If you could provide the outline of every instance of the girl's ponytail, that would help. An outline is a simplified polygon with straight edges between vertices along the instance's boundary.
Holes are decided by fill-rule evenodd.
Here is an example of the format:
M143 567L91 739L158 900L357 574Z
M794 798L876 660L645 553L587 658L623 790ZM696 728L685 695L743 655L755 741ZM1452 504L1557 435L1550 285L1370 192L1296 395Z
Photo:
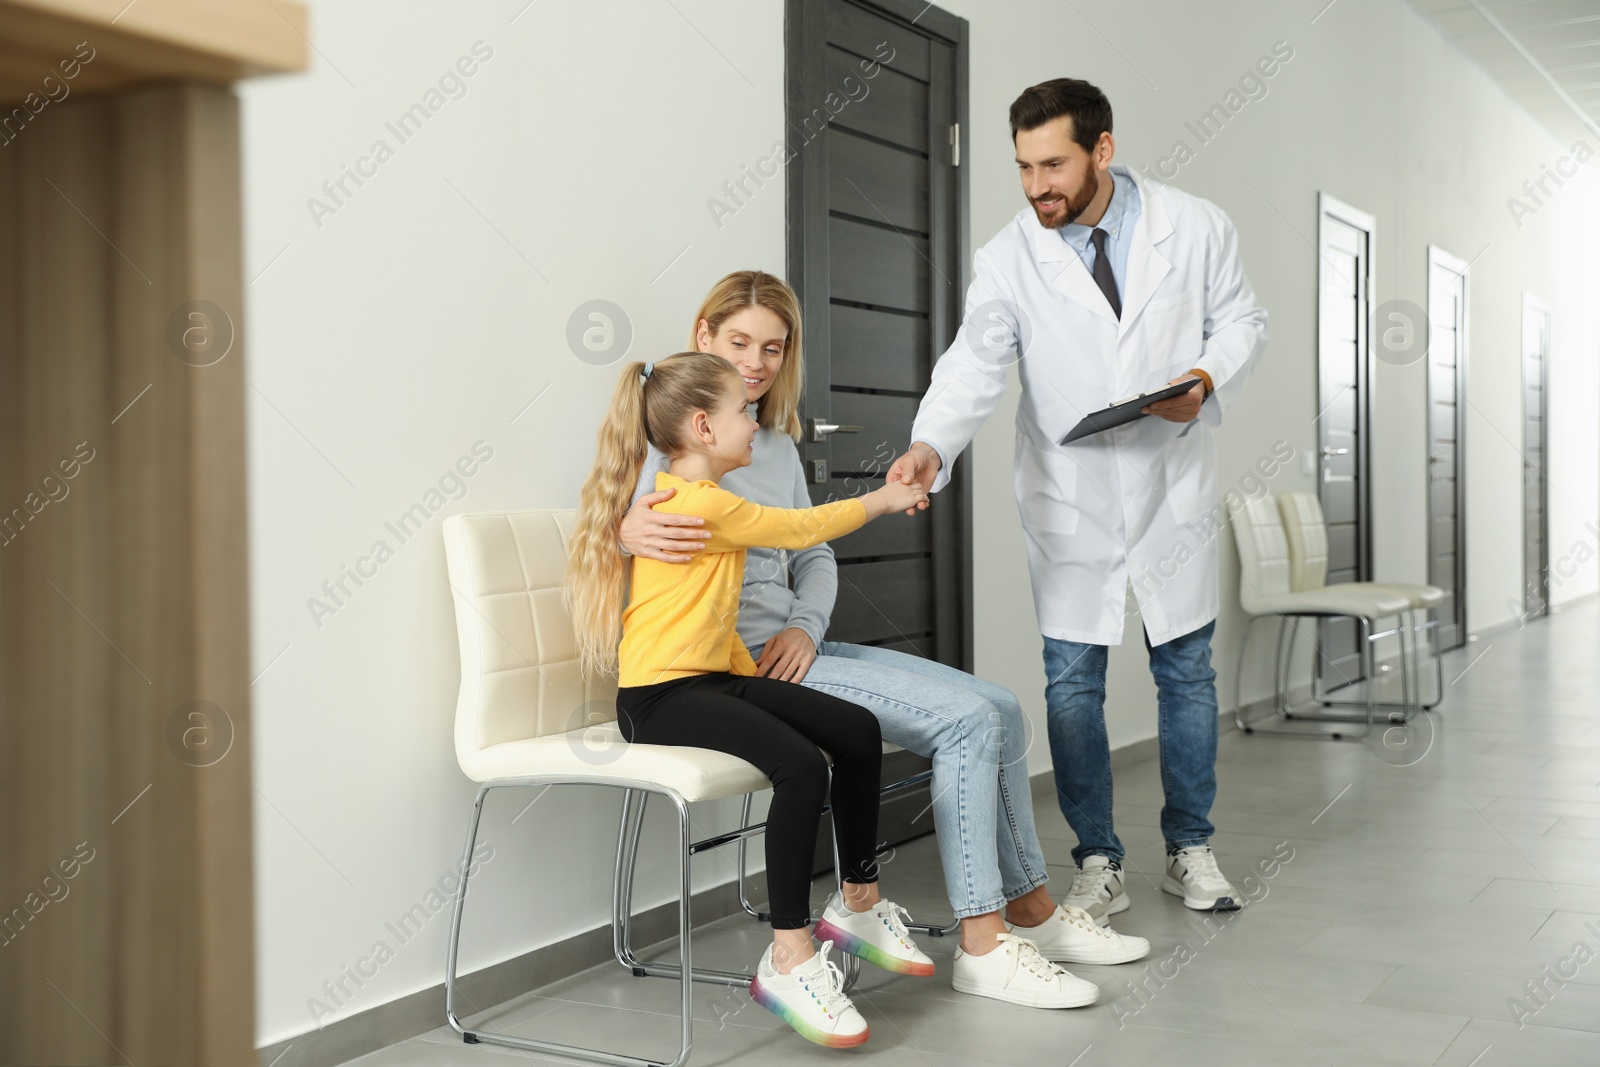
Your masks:
M711 411L730 397L743 398L744 387L738 371L727 361L715 355L693 352L675 354L653 364L633 362L624 367L597 439L595 466L582 488L577 525L567 551L566 602L576 630L580 666L587 675L615 673L629 560L621 555L617 529L631 502L650 443L674 458L684 450L687 421L696 410Z
M619 379L610 408L598 434L595 465L582 488L577 523L569 546L566 579L566 600L576 632L580 666L586 675L609 674L617 671L617 649L625 590L627 562L618 549L617 527L629 507L648 448L643 398L644 362L627 363Z

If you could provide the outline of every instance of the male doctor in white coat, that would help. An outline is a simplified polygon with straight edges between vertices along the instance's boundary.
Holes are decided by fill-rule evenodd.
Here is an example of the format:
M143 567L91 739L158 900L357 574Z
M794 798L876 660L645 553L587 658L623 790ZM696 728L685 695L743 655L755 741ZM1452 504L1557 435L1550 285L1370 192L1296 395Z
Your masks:
M1265 343L1265 317L1243 272L1234 226L1217 206L1113 166L1112 108L1101 90L1080 80L1058 79L1029 88L1011 105L1010 120L1026 207L977 254L962 335L938 361L914 423L911 447L887 476L937 490L1005 390L1008 364L1017 363L1022 389L1016 424L1014 480L1045 651L1049 737L1060 806L1080 841L1072 853L1079 869L1065 902L1083 908L1102 924L1129 905L1121 869L1125 851L1112 826L1112 772L1104 715L1107 646L1122 642L1127 588L1132 581L1158 692L1159 751L1165 803L1160 820L1168 856L1163 888L1197 910L1236 909L1241 900L1209 849L1219 715L1209 646L1219 608L1216 540L1209 516L1217 496L1212 430L1235 403ZM1083 416L1124 398L1188 379L1194 388L1144 408L1148 416L1066 445L1059 443Z

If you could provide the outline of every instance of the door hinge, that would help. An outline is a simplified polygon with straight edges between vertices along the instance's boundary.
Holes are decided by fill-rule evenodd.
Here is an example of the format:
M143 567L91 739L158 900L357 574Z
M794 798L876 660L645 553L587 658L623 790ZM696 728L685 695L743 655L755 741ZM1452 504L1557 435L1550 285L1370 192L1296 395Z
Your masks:
M952 167L960 167L960 128L959 123L954 123L950 128L950 142L952 149Z

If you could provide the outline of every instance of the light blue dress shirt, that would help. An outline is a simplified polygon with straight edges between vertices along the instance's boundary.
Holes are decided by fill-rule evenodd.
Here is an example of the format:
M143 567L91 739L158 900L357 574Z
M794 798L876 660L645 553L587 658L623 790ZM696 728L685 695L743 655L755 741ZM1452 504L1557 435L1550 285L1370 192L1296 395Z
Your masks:
M1126 295L1126 269L1131 238L1141 211L1141 202L1137 188L1127 168L1113 165L1109 170L1113 186L1112 197L1100 222L1094 227L1073 222L1061 228L1062 237L1076 252L1092 276L1096 253L1090 239L1093 229L1104 229L1107 234L1106 246L1119 296Z

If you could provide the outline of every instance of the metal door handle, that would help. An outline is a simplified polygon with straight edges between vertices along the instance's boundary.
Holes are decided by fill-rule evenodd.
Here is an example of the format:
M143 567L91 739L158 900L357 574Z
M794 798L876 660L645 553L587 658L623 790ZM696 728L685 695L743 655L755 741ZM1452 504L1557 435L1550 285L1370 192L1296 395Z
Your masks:
M1324 447L1321 452L1325 456L1335 456L1349 454L1350 448L1336 448Z
M835 433L861 433L865 427L832 424L820 419L810 418L811 438L812 442L823 442L829 436Z

